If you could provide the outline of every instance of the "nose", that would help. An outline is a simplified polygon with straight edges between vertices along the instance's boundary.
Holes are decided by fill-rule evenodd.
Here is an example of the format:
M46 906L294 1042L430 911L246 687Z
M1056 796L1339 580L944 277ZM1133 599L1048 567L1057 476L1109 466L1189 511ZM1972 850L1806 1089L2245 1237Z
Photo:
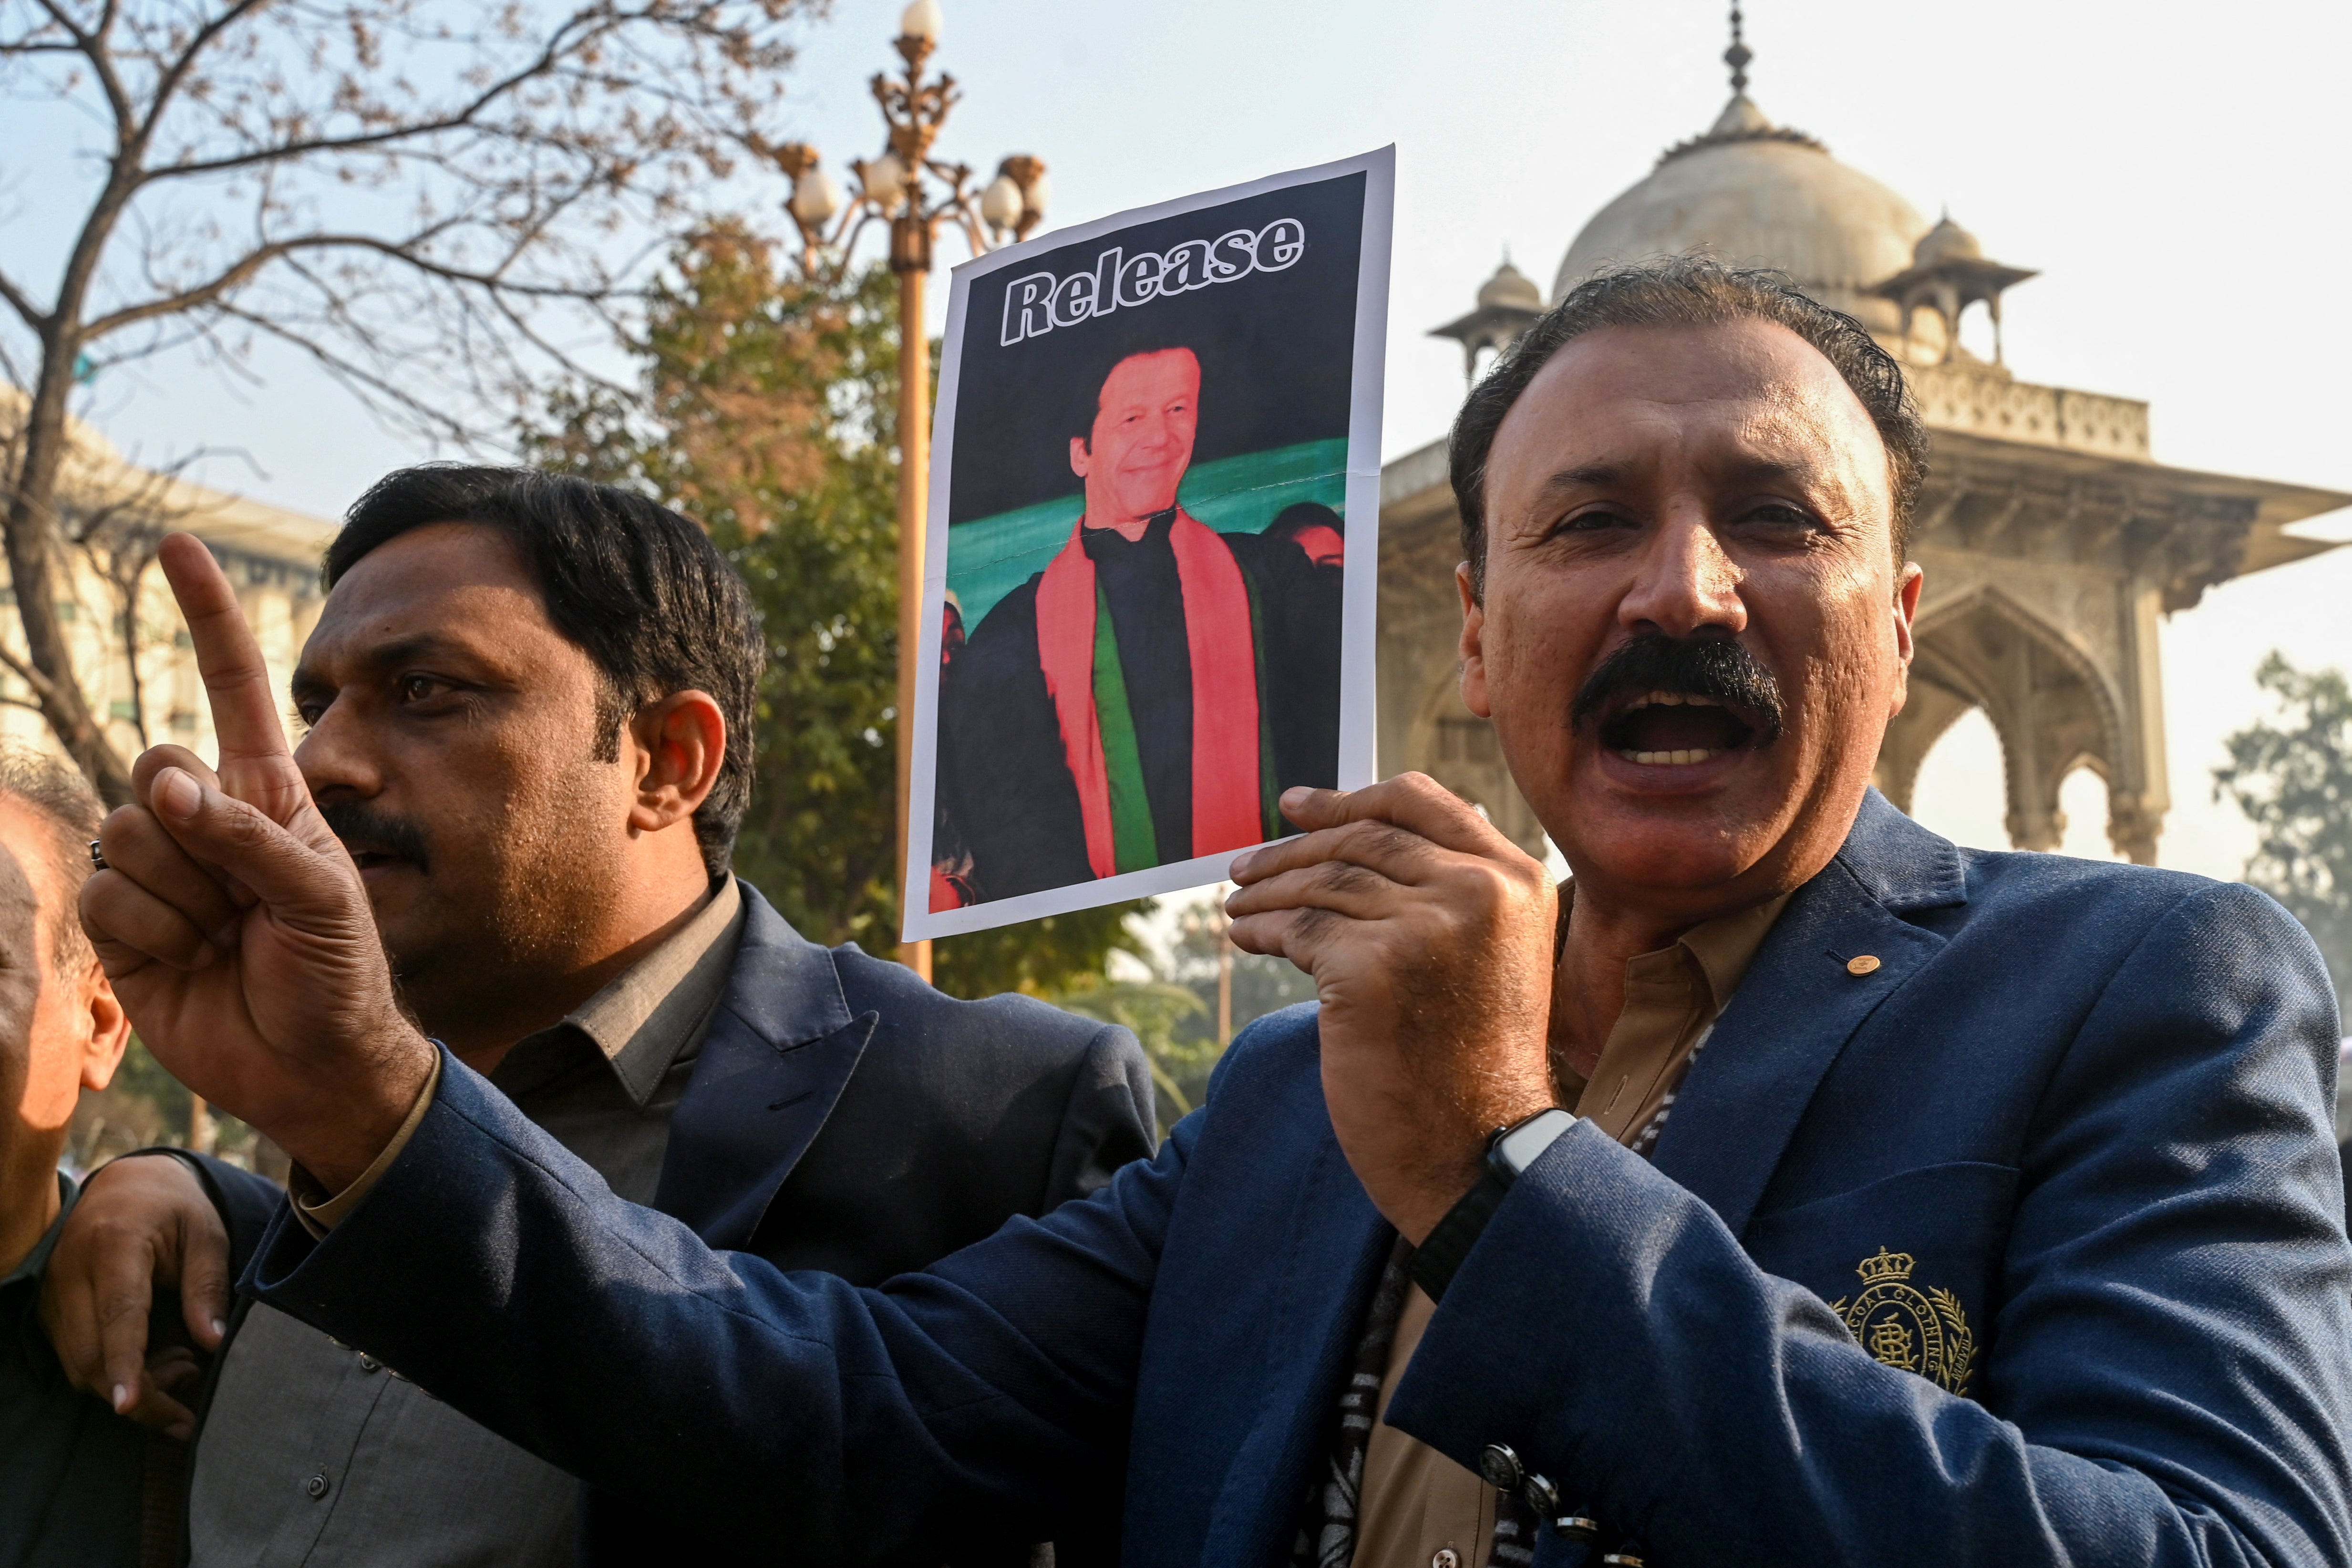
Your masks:
M383 786L382 763L370 742L366 725L360 723L347 703L338 700L331 702L310 725L293 751L294 759L314 799L324 805L339 799L367 799L379 794Z
M1618 619L1627 633L1656 632L1679 640L1706 630L1735 634L1744 631L1748 616L1739 591L1741 573L1726 552L1701 507L1674 506L1649 534L1637 563L1635 578L1620 603Z

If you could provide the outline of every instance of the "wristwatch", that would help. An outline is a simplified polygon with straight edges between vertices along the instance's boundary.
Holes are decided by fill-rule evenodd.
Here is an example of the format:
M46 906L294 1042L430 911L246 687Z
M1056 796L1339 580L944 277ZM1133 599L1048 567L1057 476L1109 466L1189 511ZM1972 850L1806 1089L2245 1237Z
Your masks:
M1517 1177L1579 1120L1573 1114L1554 1106L1494 1132L1490 1137L1480 1179L1430 1232L1415 1252L1408 1268L1409 1275L1433 1300L1439 1300Z

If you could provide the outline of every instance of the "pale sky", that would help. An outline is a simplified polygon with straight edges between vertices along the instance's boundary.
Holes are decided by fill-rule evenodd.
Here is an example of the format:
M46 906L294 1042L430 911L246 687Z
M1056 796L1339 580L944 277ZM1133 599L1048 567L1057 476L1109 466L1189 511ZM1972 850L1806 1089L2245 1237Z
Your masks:
M1932 217L1945 205L2000 259L2042 271L2006 299L2008 361L2021 378L2149 400L2158 461L2352 490L2351 314L2335 298L2334 271L2352 251L2352 140L2343 129L2341 74L2352 53L2352 5L2316 0L2221 8L2159 0L2127 6L2068 0L1890 5L1880 0L1754 0L1748 17L1752 97L1776 121L1802 127ZM1392 457L1440 437L1462 389L1458 348L1423 334L1463 311L1505 250L1546 289L1576 229L1674 142L1706 128L1726 98L1724 6L1680 0L1310 4L1289 0L1196 0L1180 7L949 0L940 61L967 89L941 150L989 171L1004 153L1034 152L1050 165L1058 224L1396 142L1400 177L1384 448ZM2160 850L2164 864L2235 877L2252 837L2233 810L2208 798L2221 737L2256 711L2252 668L2274 646L2302 663L2352 664L2352 550L2227 585L2166 626L2164 653L2173 809ZM380 431L341 394L293 363L264 362L265 385L237 391L194 366L163 362L99 387L89 412L119 442L153 458L203 445L244 448L253 463L214 462L211 482L331 516L384 468L425 454ZM791 84L797 124L835 167L880 145L865 78L889 63L898 5L842 0L808 42ZM1969 844L2000 846L2000 775L1989 726L1973 715L1928 760L1916 808L1927 824ZM64 164L28 169L0 154L12 206L0 247L13 263L57 214ZM2105 853L2097 781L2078 773L2069 785L2070 851ZM773 212L782 189L745 182L725 196ZM0 147L27 122L14 103L0 105ZM2306 530L2352 539L2352 513Z

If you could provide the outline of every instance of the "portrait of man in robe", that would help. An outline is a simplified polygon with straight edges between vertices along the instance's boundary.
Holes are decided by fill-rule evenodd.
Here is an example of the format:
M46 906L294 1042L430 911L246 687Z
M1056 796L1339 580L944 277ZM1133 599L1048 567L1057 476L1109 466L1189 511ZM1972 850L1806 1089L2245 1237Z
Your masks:
M1357 787L1371 773L1371 610L1391 161L1385 151L1108 217L958 268L940 364L910 793L907 937L942 936L1218 881L1229 855L1296 832L1278 806L1287 787Z
M1067 885L1247 847L1291 832L1276 804L1285 787L1333 784L1337 767L1344 525L1333 509L1297 501L1221 531L1192 513L1182 496L1205 410L1218 395L1198 348L1140 320L1137 331L1102 333L1097 372L1082 384L1058 434L1084 508L1045 567L997 601L941 673L940 800L959 856L932 880L934 909Z

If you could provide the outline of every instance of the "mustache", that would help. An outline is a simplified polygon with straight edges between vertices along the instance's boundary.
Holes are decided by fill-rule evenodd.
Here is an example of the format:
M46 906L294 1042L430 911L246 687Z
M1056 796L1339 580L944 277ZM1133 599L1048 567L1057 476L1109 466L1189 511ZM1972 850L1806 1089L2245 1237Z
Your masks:
M1583 682L1570 710L1571 728L1580 731L1618 694L1664 690L1704 695L1751 715L1757 729L1755 742L1759 749L1771 745L1782 732L1786 707L1776 677L1742 643L1728 636L1706 636L1677 639L1657 632L1635 636L1602 659Z
M413 822L360 801L340 801L320 807L320 815L351 853L374 852L414 862L421 871L430 871L430 859L422 833Z

